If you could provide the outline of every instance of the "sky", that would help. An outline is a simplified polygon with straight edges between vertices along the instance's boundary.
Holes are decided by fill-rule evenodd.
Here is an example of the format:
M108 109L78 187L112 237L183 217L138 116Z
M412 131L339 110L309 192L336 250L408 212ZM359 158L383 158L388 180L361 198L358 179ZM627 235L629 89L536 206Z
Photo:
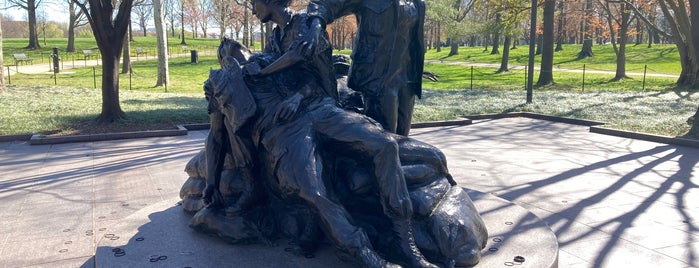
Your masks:
M58 4L52 3L44 2L41 4L46 3L46 7L45 5L47 16L49 21L62 22L68 22L68 15L66 10ZM3 15L7 15L11 17L16 21L26 21L26 17L27 11L23 9L19 8L2 8L0 11ZM1 6L6 6L6 0L0 0Z

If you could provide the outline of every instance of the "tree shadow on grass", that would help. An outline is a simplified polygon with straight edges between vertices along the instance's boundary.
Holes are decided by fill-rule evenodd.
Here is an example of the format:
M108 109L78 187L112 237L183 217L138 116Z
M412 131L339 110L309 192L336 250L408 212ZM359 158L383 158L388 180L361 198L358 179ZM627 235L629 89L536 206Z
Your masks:
M124 111L125 110L126 118L109 124L100 123L95 120L99 114L93 114L57 116L53 119L57 121L58 129L39 131L43 134L58 135L74 135L153 130L174 129L176 125L180 124L199 123L206 123L209 119L206 108L206 103L202 97L188 97L176 96L146 100L138 99L129 99L122 101Z

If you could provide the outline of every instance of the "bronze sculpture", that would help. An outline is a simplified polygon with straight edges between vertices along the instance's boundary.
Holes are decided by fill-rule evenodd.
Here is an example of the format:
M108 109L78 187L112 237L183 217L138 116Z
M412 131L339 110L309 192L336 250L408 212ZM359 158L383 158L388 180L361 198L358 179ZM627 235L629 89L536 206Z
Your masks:
M425 5L423 0L387 0L383 1L367 0L312 0L308 7L308 13L311 18L311 34L304 36L311 50L319 48L319 34L326 25L341 17L350 14L357 15L358 30L352 53L352 63L347 86L363 93L365 100L365 113L379 122L389 131L405 136L409 134L415 98L421 98L422 85L421 81L424 63L424 29Z
M437 267L433 262L449 266L473 265L478 262L487 237L487 231L467 194L459 188L449 174L444 156L438 149L410 138L385 131L378 123L363 115L343 109L337 103L348 103L339 99L331 61L330 48L326 38L309 56L303 36L314 33L307 28L309 17L304 14L294 14L286 8L290 0L254 0L255 14L262 20L274 21L277 25L264 53L254 54L235 41L224 39L219 49L220 70L213 70L204 86L211 117L211 129L204 150L189 162L186 169L191 178L182 187L181 195L185 210L195 212L189 226L216 234L234 243L269 243L278 237L288 237L297 243L302 254L312 253L323 239L328 239L342 258L365 267L398 267L395 263L408 267Z

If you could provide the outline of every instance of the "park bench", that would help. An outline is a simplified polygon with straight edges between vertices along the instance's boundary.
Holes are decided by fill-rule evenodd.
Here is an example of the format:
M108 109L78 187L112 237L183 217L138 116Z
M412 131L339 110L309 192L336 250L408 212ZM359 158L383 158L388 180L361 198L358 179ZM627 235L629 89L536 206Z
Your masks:
M13 57L15 65L19 65L19 63L27 63L31 64L33 60L34 59L29 58L26 54L22 53L17 53L19 54L13 54Z
M92 57L95 57L96 56L93 51L94 50L88 49L84 50L82 50L84 58L84 60L86 60Z
M181 46L182 48L182 52L187 52L188 50L188 49L187 45L183 45Z
M136 54L136 56L138 56L142 54L147 56L148 52L142 48L141 47L137 47L135 52Z

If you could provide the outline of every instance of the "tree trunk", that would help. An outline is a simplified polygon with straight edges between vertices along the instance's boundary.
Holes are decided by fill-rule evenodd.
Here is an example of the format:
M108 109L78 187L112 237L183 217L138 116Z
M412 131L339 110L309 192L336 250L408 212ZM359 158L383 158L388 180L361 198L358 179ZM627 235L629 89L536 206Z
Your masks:
M126 117L126 115L120 107L119 94L119 81L118 77L119 61L119 50L108 53L102 53L102 111L97 120L98 122L107 123L111 123Z
M75 23L74 19L70 19L69 21L68 30L68 40L67 45L66 52L75 52Z
M147 31L145 17L141 17L140 20L140 25L142 29L143 36L146 37L147 35Z
M642 26L643 21L639 18L637 18L636 23L636 36L635 45L639 45L643 43L643 34L644 32Z
M685 136L692 138L699 139L699 108L698 108L693 117L694 119L692 122L692 126L690 130Z
M266 27L265 26L266 24L270 24L271 27L271 23L261 23L260 28L260 50L263 51L264 51L266 43L267 37L265 31Z
M75 52L75 31L77 16L75 10L74 2L73 1L69 1L69 5L68 9L69 13L68 36L68 41L67 45L66 52Z
M244 8L244 12L243 29L243 45L248 46L246 47L251 47L251 45L249 42L249 14L247 8Z
M158 66L156 87L165 86L169 85L168 53L167 46L167 39L163 16L162 12L163 8L163 4L161 0L153 0L153 13L156 32L157 46Z
M691 35L693 42L691 46L693 55L694 61L692 61L693 68L692 69L693 75L687 78L687 85L694 89L699 89L699 62L696 60L699 60L699 16L690 16L690 23ZM685 135L697 139L699 139L699 107L694 115L694 119L690 131ZM699 3L696 3L696 1L690 1L690 14L699 14ZM683 71L685 69L683 65Z
M488 50L490 38L489 40L489 34L486 34L484 38L484 43L483 41L484 48L483 52L487 52Z
M506 35L505 38L503 46L503 51L502 55L500 68L498 69L497 73L505 72L509 71L508 63L509 59L510 45L512 39L510 35Z
M626 71L625 66L626 60L625 55L627 40L628 30L630 22L630 16L631 12L625 3L621 3L622 14L621 15L621 24L619 30L619 40L618 44L619 46L616 57L616 72L615 76L611 81L619 81L627 78L625 71Z
M544 2L543 13L543 33L541 38L542 40L542 52L540 73L538 81L536 85L541 86L552 84L554 83L552 70L553 66L554 44L554 26L555 0L547 0Z
M449 56L459 55L459 53L458 49L459 45L457 40L453 38L451 38L450 47L450 51L448 55Z
M127 32L128 40L130 42L134 42L133 36L133 32L132 29L131 24L129 24Z
M587 18L584 23L584 27L583 34L584 36L583 41L583 45L581 50L578 54L578 59L581 59L593 56L592 47L593 43L590 23L587 23ZM592 0L586 0L586 4L585 2L584 7L583 13L586 14L592 9Z
M25 48L32 50L41 48L39 42L37 29L36 6L36 0L27 0L28 21L29 33L29 45Z
M109 0L88 0L89 10L85 4L80 3L76 3L86 15L89 21L98 47L102 58L102 110L97 119L98 122L107 123L113 122L126 116L120 106L119 97L119 61L124 40L127 39L127 33L129 24L133 1L121 1L119 5L118 14L113 15L114 7Z
M565 25L566 19L565 6L565 2L563 1L559 1L558 5L559 13L560 11L559 18L557 28L557 38L555 51L562 51L563 49L562 45L565 39L565 36L563 26Z
M437 41L436 46L436 50L437 52L441 52L441 39L440 41L441 33L441 22L438 22L437 25L437 38L436 36Z
M500 13L497 13L495 17L495 30L493 36L493 40L491 54L492 55L501 53L499 51L500 34L501 22L501 17Z
M131 38L130 31L127 31L127 33L125 37L123 42L122 57L123 57L121 74L127 74L132 72L132 68L130 58L130 41L129 41ZM131 27L129 24L129 28Z
M184 4L185 6L184 0L181 0L181 10L180 14L181 30L181 45L187 45L185 39L185 32L184 28L185 24L184 13Z

